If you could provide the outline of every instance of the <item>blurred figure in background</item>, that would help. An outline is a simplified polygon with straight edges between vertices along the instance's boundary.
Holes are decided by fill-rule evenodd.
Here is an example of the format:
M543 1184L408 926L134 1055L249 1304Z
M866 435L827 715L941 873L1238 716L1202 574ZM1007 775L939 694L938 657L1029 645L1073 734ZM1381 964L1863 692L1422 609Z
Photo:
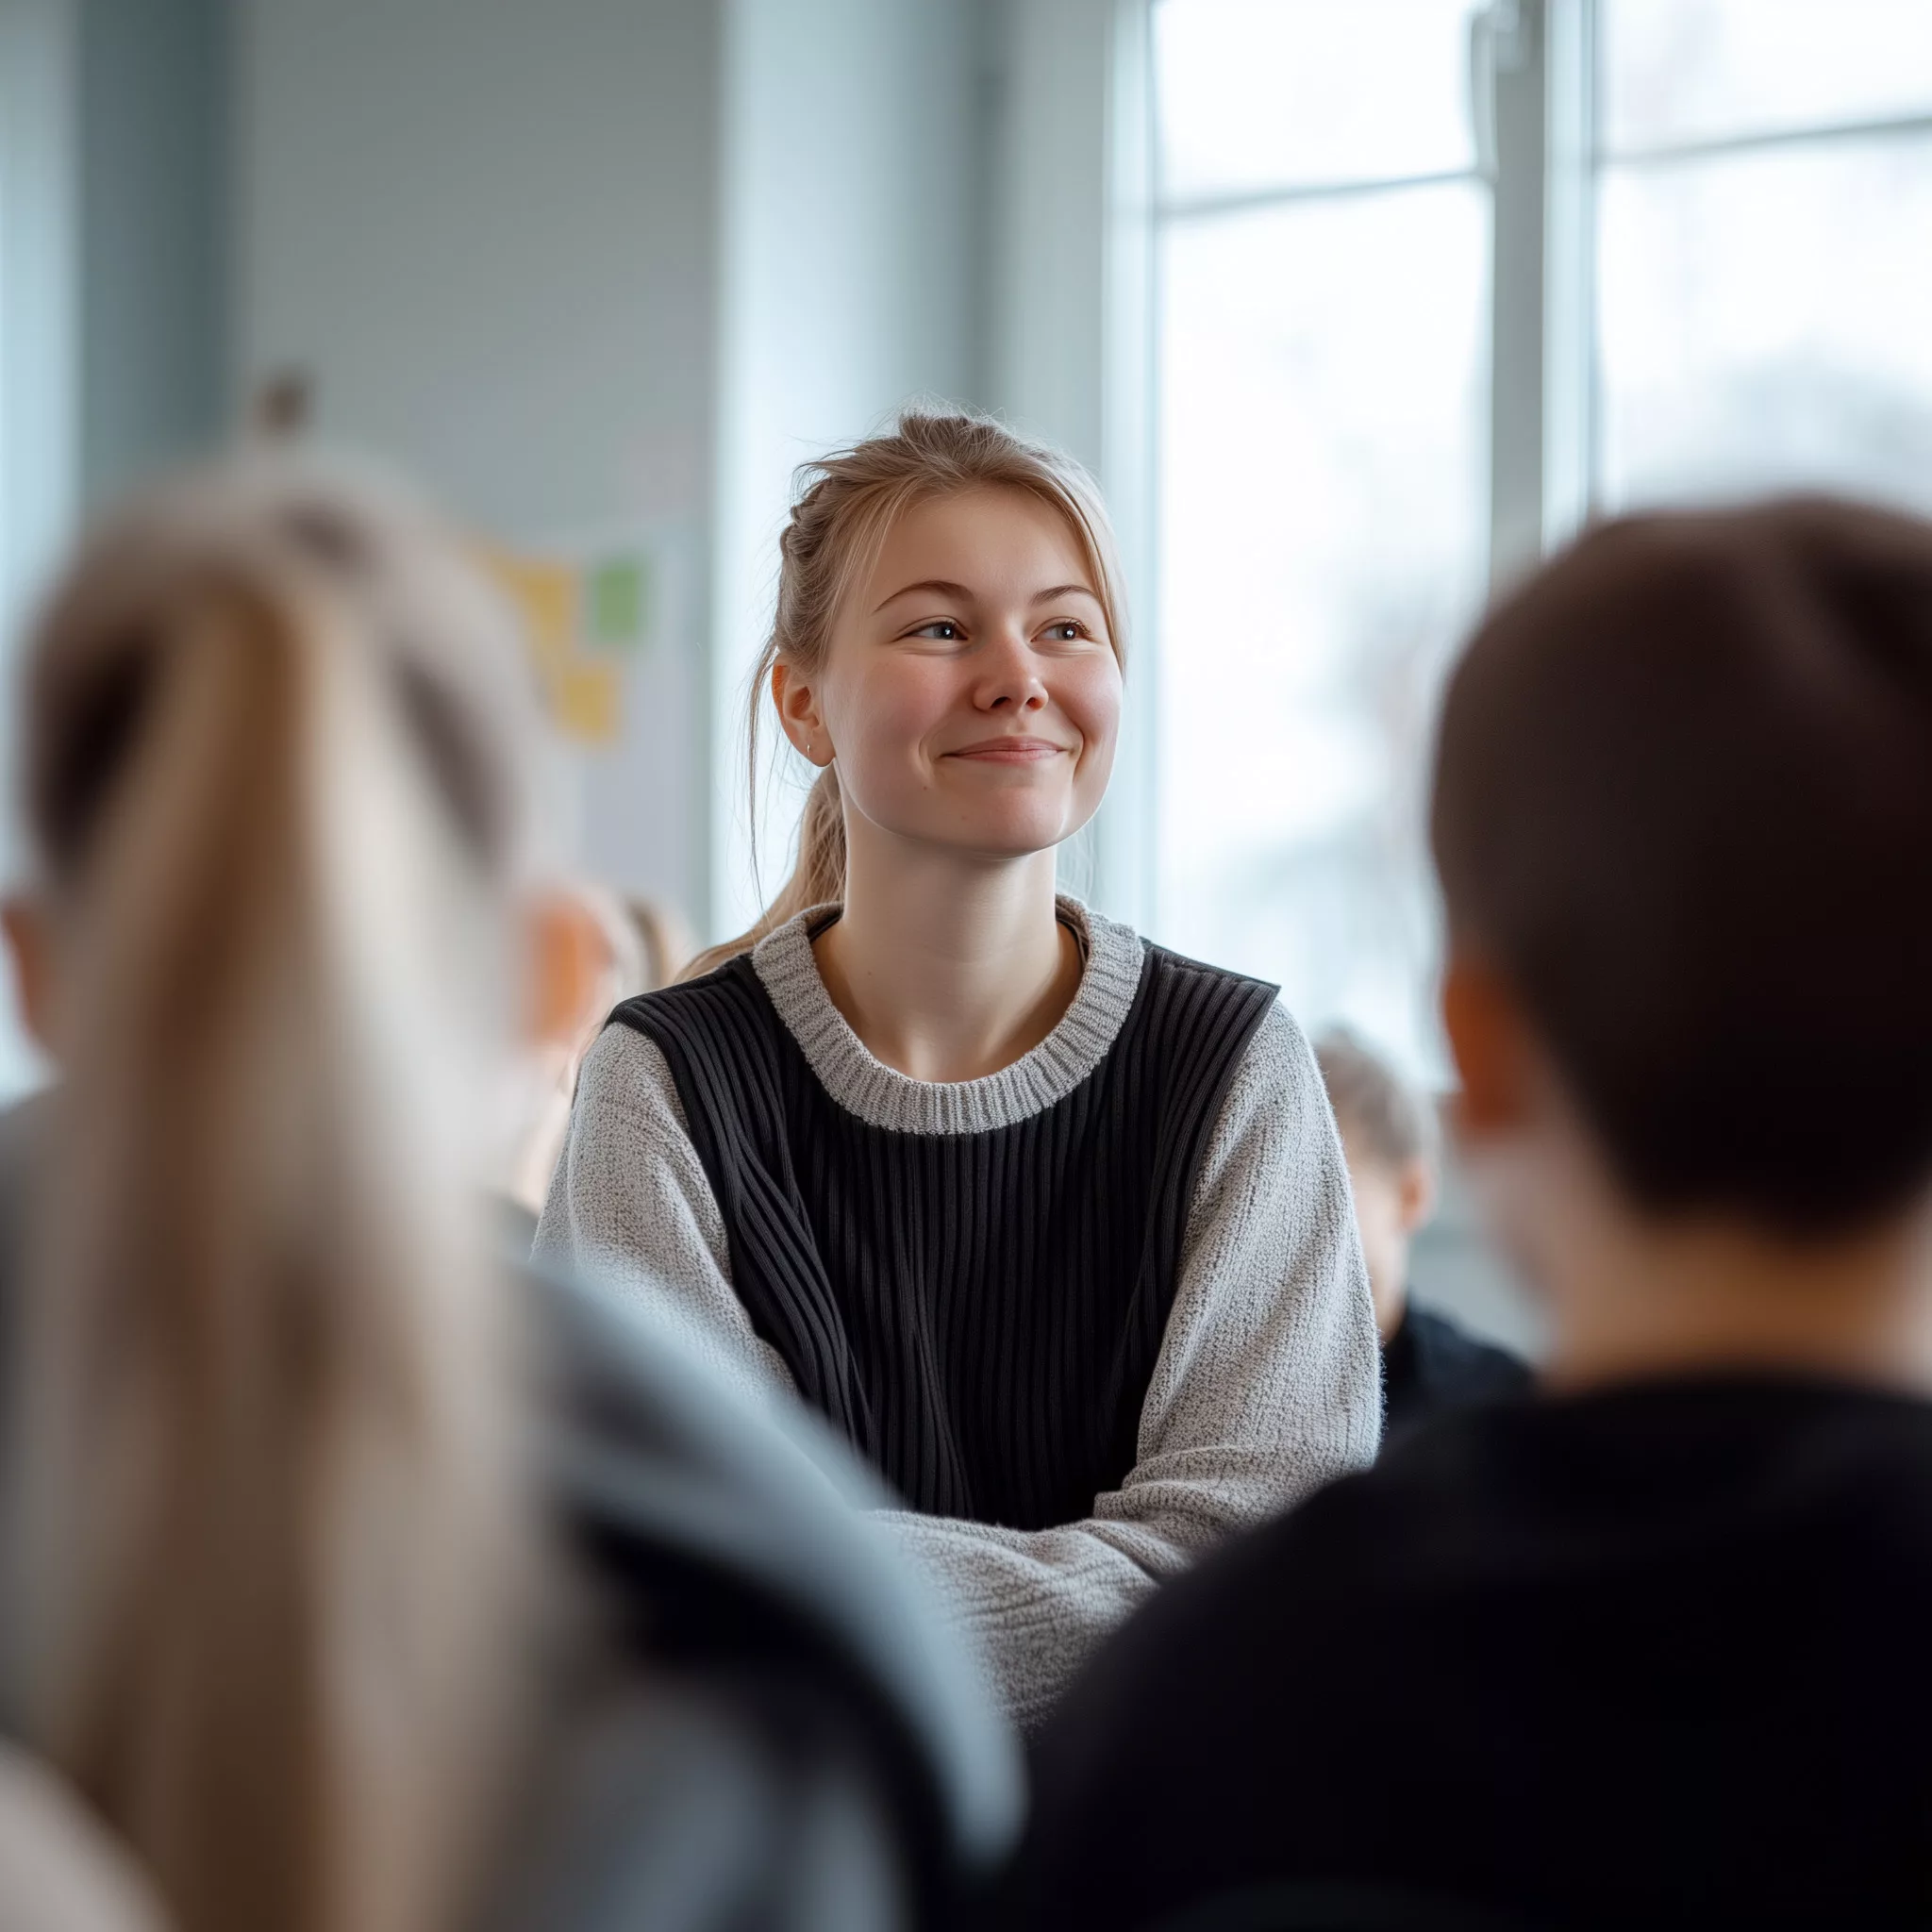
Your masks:
M514 1095L509 1170L501 1193L513 1252L527 1256L568 1125L576 1075L583 1056L615 1006L656 984L641 934L617 896L584 880L554 885L541 896L536 943L548 955L536 977L542 995L531 1013L530 1036Z
M1449 923L1443 1015L1460 1077L1459 1135L1493 1229L1546 1306L1553 1343L1537 1399L1456 1414L1162 1594L1074 1692L1041 1754L1028 1924L1155 1926L1218 1897L1224 1924L1448 1924L1451 1903L1573 1925L1924 1924L1932 1911L1932 1678L1924 1660L1932 1600L1932 528L1879 511L1809 501L1726 514L1638 518L1590 534L1490 617L1450 682L1435 784L1432 837ZM1352 1888L1355 1916L1296 1917L1310 1882Z
M1384 1391L1384 1449L1435 1414L1491 1397L1523 1392L1529 1387L1529 1370L1519 1357L1474 1335L1447 1315L1416 1305L1409 1285L1411 1242L1434 1213L1439 1187L1438 1129L1429 1104L1353 1032L1338 1026L1315 1041L1315 1056L1340 1127L1382 1346Z
M637 894L625 894L621 903L642 949L644 964L644 991L671 985L683 974L697 950L689 924L677 908L665 901Z
M615 1008L630 998L671 983L692 955L686 924L672 908L650 898L621 895L586 880L552 886L537 899L536 942L545 957L536 978L541 995L531 1017L531 1041L523 1060L512 1102L514 1114L508 1175L500 1192L506 1229L513 1253L527 1257L568 1130L578 1070L585 1055Z
M35 1124L24 1262L0 1282L6 1341L4 1719L145 1869L176 1932L439 1932L459 1926L897 1926L938 1912L962 1867L996 1844L1008 1790L1000 1742L845 1503L871 1493L733 1403L634 1315L566 1282L510 1274L494 1258L481 1183L502 1158L496 1096L526 969L527 691L508 627L438 525L371 486L263 458L165 484L102 530L58 590L28 652L24 709L26 808L39 875L8 917L25 1009L63 1073Z

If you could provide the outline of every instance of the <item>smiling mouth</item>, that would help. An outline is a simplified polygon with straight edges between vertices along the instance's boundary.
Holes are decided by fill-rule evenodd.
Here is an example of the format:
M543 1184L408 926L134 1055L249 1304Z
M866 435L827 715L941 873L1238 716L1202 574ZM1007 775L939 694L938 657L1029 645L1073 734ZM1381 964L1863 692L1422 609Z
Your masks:
M1069 748L1050 741L1035 738L1015 737L989 740L945 754L949 758L987 763L1008 764L1030 764L1065 755Z

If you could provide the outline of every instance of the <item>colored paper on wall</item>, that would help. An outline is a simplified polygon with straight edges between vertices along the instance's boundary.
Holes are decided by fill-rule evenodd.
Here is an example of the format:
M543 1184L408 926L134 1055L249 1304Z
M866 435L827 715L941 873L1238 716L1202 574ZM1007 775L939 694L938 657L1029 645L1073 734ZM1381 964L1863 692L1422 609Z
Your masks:
M588 571L588 640L598 648L638 651L647 643L651 614L651 583L648 560L638 553L610 556L593 563Z
M607 744L617 739L621 713L621 667L615 662L579 659L560 665L550 688L553 709L559 727L573 737L591 743Z
M540 668L546 671L564 662L575 650L578 632L578 570L567 563L513 555L493 549L486 553L489 567L512 602L525 625L531 648Z
M525 629L533 664L554 723L567 736L591 745L608 745L622 736L625 672L650 650L658 622L658 577L647 542L560 543L525 551L492 541L476 546L489 575L507 594Z

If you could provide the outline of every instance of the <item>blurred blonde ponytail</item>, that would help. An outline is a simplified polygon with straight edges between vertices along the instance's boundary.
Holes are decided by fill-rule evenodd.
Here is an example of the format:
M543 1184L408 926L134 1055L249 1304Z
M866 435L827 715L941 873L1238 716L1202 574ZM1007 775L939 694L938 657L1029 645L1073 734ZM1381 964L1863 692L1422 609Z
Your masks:
M820 673L845 594L872 569L895 518L918 503L982 489L1014 489L1036 496L1064 517L1091 572L1116 654L1125 660L1125 604L1110 523L1093 480L1069 457L1022 437L994 419L976 412L917 405L904 411L892 428L806 466L780 545L780 570L774 625L751 677L748 724L751 824L757 837L758 739L773 670L781 660L809 678ZM752 947L805 908L843 898L846 830L835 764L823 769L807 798L792 874L748 931L696 957L682 976L696 977Z
M31 652L26 707L29 808L63 960L55 1025L62 1065L18 1363L11 1657L28 1736L143 1860L182 1932L441 1932L458 1924L530 1719L519 1699L542 1616L514 1299L486 1257L460 1151L468 1079L456 1065L461 955L498 921L518 788L509 672L485 601L429 526L354 490L276 468L165 489L95 543L58 595Z

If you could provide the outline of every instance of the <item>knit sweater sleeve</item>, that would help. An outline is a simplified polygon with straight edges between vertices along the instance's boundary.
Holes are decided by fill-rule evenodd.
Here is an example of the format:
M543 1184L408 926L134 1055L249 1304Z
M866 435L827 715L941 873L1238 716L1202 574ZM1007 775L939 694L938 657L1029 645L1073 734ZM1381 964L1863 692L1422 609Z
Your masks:
M1310 1052L1295 1022L1276 1005L1250 1043L1225 1099L1191 1205L1180 1281L1141 1415L1135 1464L1117 1490L1101 1494L1083 1522L1028 1532L896 1511L882 1516L897 1541L938 1582L943 1604L986 1654L1011 1716L1027 1728L1041 1721L1093 1646L1158 1586L1230 1534L1282 1511L1332 1478L1374 1460L1380 1426L1379 1368L1373 1312L1338 1137Z
M752 1393L796 1392L779 1354L758 1337L732 1287L726 1231L720 1208L690 1135L669 1066L656 1044L627 1025L612 1024L595 1041L580 1071L567 1138L539 1223L533 1253L538 1259L643 1299L684 1330L690 1345L724 1375Z

